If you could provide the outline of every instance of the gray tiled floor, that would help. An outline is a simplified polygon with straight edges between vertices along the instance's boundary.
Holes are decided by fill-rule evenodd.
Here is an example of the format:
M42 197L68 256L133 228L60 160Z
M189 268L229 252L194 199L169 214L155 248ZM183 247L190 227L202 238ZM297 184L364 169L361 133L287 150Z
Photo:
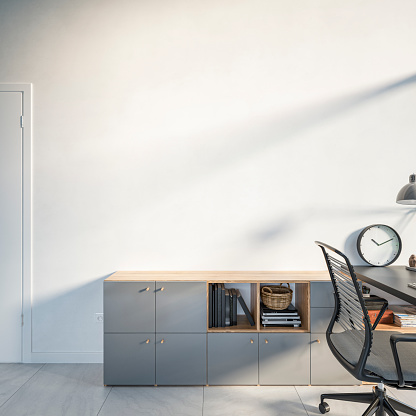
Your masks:
M220 416L225 415L246 416L305 416L320 415L317 406L321 392L338 392L371 391L371 386L303 386L225 387L103 387L102 382L102 364L0 364L0 416L98 416L133 416L141 415ZM330 416L361 415L365 409L365 405L332 400ZM392 389L388 393L400 400L416 407L416 391L399 391Z

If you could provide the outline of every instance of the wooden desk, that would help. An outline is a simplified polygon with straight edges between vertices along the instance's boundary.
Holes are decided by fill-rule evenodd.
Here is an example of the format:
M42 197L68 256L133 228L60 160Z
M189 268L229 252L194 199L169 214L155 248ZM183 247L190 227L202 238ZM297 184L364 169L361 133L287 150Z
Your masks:
M416 282L416 272L406 270L405 266L390 266L384 267L362 266L355 266L354 268L357 278L396 297L412 304L416 306L416 290L408 287L408 283L412 283Z

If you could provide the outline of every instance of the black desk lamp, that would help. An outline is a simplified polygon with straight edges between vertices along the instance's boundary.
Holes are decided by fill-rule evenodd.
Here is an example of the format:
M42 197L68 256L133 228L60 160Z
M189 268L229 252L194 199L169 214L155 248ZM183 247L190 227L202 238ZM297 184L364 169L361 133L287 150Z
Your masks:
M409 205L416 205L416 175L412 173L409 177L409 183L404 186L399 192L397 196L396 201L398 204Z
M416 205L416 175L412 173L409 177L409 183L404 186L399 192L396 199L397 203L405 205ZM414 256L413 254L409 260L409 267L406 267L407 270L416 271L416 268L411 266L414 266Z

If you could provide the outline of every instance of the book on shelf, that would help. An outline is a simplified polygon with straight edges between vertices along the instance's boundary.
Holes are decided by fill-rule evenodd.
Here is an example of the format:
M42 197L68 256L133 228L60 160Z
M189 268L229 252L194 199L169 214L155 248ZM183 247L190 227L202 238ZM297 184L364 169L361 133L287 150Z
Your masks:
M214 318L214 327L218 327L218 309L217 305L218 291L218 287L216 283L212 286L214 286L213 296L213 300Z
M238 303L236 289L232 288L231 290L232 294L232 326L237 325L237 301Z
M255 324L254 320L238 288L237 290L236 288L237 298L249 322L251 326L254 326Z
M219 282L217 285L217 305L218 323L217 327L222 327L222 292L221 285Z
M237 303L239 302L247 318L252 326L255 325L254 320L239 290L234 288L225 288L224 283L212 283L209 285L208 304L208 314L209 312L208 322L209 328L213 328L233 326L237 325Z
M213 310L212 305L212 287L211 283L208 287L208 312L209 328L212 328L213 324L212 315Z
M232 289L228 289L229 297L229 310L230 326L233 326L233 296Z
M221 321L222 325L220 326L225 327L226 325L226 313L225 294L225 287L224 283L221 283Z
M231 317L230 298L230 293L229 289L226 288L225 291L225 326L231 326Z

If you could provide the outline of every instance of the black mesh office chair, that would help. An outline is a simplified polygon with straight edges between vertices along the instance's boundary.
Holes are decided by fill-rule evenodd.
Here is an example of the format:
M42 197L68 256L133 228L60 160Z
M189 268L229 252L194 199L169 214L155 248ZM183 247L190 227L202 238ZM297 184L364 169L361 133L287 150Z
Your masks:
M319 409L322 414L330 411L329 405L324 400L329 399L365 403L370 404L362 416L383 415L398 416L397 411L416 416L416 408L411 407L387 395L384 385L405 389L416 389L416 343L416 334L405 334L392 331L374 331L367 312L360 287L353 268L348 259L343 253L324 243L318 241L314 242L321 248L325 258L334 289L335 307L333 315L326 332L326 338L330 349L341 365L360 381L379 383L370 393L354 393L322 394Z

